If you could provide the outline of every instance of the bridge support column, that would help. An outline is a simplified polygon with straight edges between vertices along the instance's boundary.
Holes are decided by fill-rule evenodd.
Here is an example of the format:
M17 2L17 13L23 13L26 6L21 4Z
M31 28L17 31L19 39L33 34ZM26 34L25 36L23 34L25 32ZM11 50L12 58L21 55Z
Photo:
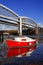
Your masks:
M38 35L39 35L39 28L37 24L37 27L35 29L35 34Z

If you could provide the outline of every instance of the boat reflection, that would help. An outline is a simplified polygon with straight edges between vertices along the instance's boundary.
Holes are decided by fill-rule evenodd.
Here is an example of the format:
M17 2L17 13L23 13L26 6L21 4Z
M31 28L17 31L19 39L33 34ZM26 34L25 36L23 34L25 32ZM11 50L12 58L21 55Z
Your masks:
M5 43L4 42L1 46L1 54L2 56L7 58L14 57L21 57L29 55L36 49L36 46L33 47L33 46L29 48L8 48L8 45Z
M6 57L11 57L14 56L14 57L23 57L23 56L26 56L28 52L28 53L34 51L36 48L34 48L32 47L32 48L30 48L30 50L29 50L29 48L10 49L7 51L7 54ZM30 50L31 50L31 51ZM29 55L29 54L28 54Z
M7 53L7 57L11 57L14 56L14 57L18 55L23 54L20 56L25 56L26 52L28 52L28 48L23 48L25 49L10 49L12 50L9 49Z

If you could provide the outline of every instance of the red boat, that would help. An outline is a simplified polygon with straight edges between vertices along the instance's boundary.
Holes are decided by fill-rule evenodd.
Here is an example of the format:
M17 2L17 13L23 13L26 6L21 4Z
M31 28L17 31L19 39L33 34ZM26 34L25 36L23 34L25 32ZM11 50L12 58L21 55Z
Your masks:
M14 38L14 40L10 39L5 40L5 44L3 45L7 46L8 52L7 50L7 55L5 56L10 57L14 56L14 57L18 55L26 55L28 53L26 52L33 51L35 49L36 49L37 44L35 39L30 38L25 36L22 36L22 18L20 18L20 22L19 27L20 25L19 30L19 34L20 36ZM3 47L3 46L2 45L2 47Z
M8 48L25 48L36 47L36 40L34 39L28 38L30 37L22 36L22 18L21 16L18 24L19 24L19 34L20 36L14 38L14 40L11 39L7 39L6 41Z
M25 36L21 36L19 37L15 37L13 41L13 39L6 39L2 45L1 47L4 48L2 47L6 48L3 50L6 50L7 49L6 53L3 53L5 57L6 56L8 58L13 56L16 57L21 57L26 56L31 54L31 52L32 52L36 49L37 45L36 41L37 43L36 39L33 39ZM5 52L6 51L4 51L4 52Z
M16 37L14 40L10 39L6 39L1 46L2 50L3 48L2 55L7 57L8 58L13 56L16 57L21 57L26 56L31 54L31 52L32 52L36 49L37 45L36 40L34 39L32 39L28 37L22 36L24 37Z
M23 36L24 37L17 37L13 40L11 39L7 39L6 42L8 46L8 48L13 48L11 47L16 48L28 48L36 46L36 40L35 39L31 39L31 38Z
M36 49L36 44L37 46L36 42L37 41L28 37L22 36L24 37L16 37L14 40L10 39L5 40L6 43L5 43L8 49L7 54L6 56L9 57L15 56L14 57L19 55L20 57L20 55L25 56L27 52L31 52Z

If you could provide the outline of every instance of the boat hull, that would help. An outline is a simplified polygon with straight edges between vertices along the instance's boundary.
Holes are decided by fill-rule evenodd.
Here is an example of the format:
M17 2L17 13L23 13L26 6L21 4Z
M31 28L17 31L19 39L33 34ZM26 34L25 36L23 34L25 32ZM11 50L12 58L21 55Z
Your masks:
M33 46L33 48L36 44L36 41L26 42L22 42L21 40L21 42L13 40L6 40L6 41L8 48L24 48L22 47L27 48Z
M26 42L20 42L13 40L8 39L7 41L6 39L6 43L8 47L8 51L6 57L10 57L14 56L14 57L21 54L26 55L26 53L30 51L31 53L31 51L36 49L36 41ZM31 44L30 45L30 43L31 43Z

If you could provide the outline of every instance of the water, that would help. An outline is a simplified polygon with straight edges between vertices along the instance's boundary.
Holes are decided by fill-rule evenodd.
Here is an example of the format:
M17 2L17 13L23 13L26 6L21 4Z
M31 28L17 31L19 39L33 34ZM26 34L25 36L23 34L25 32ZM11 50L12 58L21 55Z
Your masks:
M3 58L0 54L0 65L2 64L3 65L43 65L43 35L41 36L29 36L32 38L37 39L38 43L38 47L32 52L30 56L17 57L6 58L5 54Z

